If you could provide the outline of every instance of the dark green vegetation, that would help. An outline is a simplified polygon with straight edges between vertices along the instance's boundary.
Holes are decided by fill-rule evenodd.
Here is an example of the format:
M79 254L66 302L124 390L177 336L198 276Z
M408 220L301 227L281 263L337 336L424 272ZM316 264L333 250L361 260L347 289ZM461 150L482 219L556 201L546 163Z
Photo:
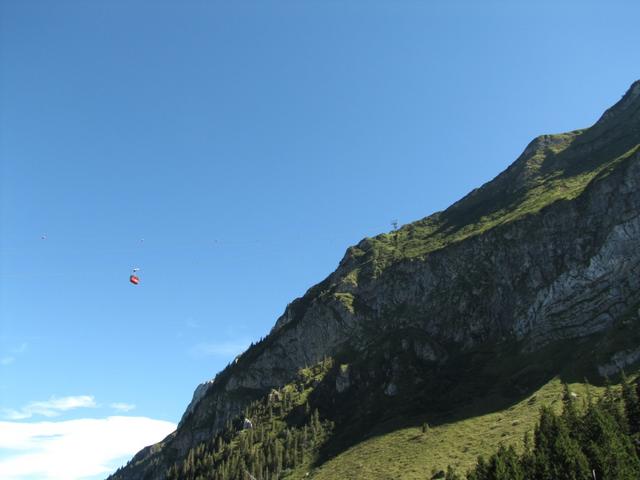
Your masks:
M583 412L579 412L574 395L565 384L563 399L564 407L562 414L558 415L550 408L544 407L541 411L539 421L535 429L533 447L526 438L524 452L520 456L512 446L501 446L498 451L487 460L480 456L476 467L467 476L467 480L554 480L558 479L575 480L610 479L640 479L640 461L638 454L640 447L640 403L638 399L638 384L624 380L622 384L621 393L616 393L609 385L600 401L596 402L589 396ZM454 480L462 478L449 469L445 479Z
M283 473L308 462L328 437L333 426L330 421L321 421L317 409L311 410L307 398L312 389L312 384L319 382L333 364L328 360L312 368L301 370L299 380L278 390L274 390L260 402L254 402L246 409L244 417L229 422L225 429L209 442L203 443L190 450L185 461L177 462L169 469L167 478L171 480L227 480L253 477L266 480L282 478Z
M504 445L499 454L520 458L528 450L523 440L527 435L537 440L536 427L541 407L547 420L567 404L566 381L577 398L576 403L593 408L621 404L605 385L587 385L581 377L597 377L592 361L607 357L614 347L640 343L639 319L624 320L605 335L549 347L527 355L518 354L517 349L499 354L489 349L478 350L459 356L453 365L432 370L416 359L413 352L403 352L401 340L388 339L390 355L401 359L398 367L407 373L398 386L401 392L391 398L384 393L385 384L377 381L375 375L365 381L367 371L384 370L385 355L377 355L381 347L373 348L369 358L350 364L328 359L315 366L301 370L296 381L268 393L227 424L223 431L189 450L185 458L175 460L166 472L169 479L252 479L291 479L310 478L318 480L347 479L425 479L449 468L449 475L462 475L473 467L478 456L491 457L485 464L492 465L491 456L497 446ZM336 394L335 385L348 372L351 379L360 378L358 389ZM624 398L631 398L628 424L637 426L640 422L640 406L626 388ZM252 422L252 429L242 428L245 416ZM597 477L625 479L637 477Z
M321 394L326 382L345 368L328 359L320 364L300 371L298 380L251 404L242 415L230 421L221 433L189 450L185 459L174 463L166 473L170 480L279 479L399 478L410 479L445 478L449 480L521 480L592 479L592 470L596 471L597 479L637 479L640 465L636 451L640 441L640 406L637 382L622 381L620 386L592 386L583 383L565 384L555 379L515 405L489 413L472 412L469 418L439 417L414 417L413 426L385 425L384 414L376 426L363 440L346 451L335 455L335 443L340 441L333 422L324 416L333 414L329 409L321 415L314 405L328 401ZM244 426L244 418L251 420L251 429ZM500 447L492 456L494 447Z
M242 416L229 420L224 429L208 441L200 443L189 451L185 459L177 461L168 469L166 477L170 480L226 480L254 478L264 480L277 479L297 466L308 464L329 437L333 426L331 421L321 420L317 409L312 410L307 399L315 387L332 368L333 363L329 358L317 365L300 371L297 381L271 392L261 400L249 404ZM120 469L112 478L119 479Z

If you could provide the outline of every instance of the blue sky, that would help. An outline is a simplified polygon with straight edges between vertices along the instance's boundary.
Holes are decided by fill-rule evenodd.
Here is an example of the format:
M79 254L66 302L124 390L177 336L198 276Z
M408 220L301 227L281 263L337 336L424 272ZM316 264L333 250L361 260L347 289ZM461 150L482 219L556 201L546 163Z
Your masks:
M640 5L633 1L497 2L339 1L0 1L0 421L14 429L61 428L93 419L118 431L139 431L139 422L147 422L158 438L140 438L141 445L158 440L178 421L198 383L212 377L251 342L265 336L287 303L334 270L349 244L390 229L393 218L404 224L442 209L509 166L535 135L572 130L590 125L640 77L638 57ZM58 478L54 467L46 464L53 447L32 441L17 445L0 437L0 471L8 478ZM101 471L116 467L130 453L119 451L73 473L74 478L100 478ZM16 461L39 451L40 472L21 470ZM132 267L140 267L141 284L135 288L126 281Z

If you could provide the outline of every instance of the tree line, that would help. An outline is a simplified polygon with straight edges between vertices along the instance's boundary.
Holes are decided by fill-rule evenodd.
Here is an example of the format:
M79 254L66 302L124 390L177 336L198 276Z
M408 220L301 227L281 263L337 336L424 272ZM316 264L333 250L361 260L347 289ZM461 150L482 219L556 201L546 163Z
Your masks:
M623 376L621 389L615 390L608 384L603 396L596 402L588 392L584 408L578 409L576 396L564 385L562 413L557 414L549 407L542 407L532 440L527 434L523 453L517 453L513 446L502 446L488 459L479 456L476 466L465 476L468 480L640 480L640 404L639 400L640 388L638 382L630 382ZM446 480L462 480L450 467L442 477Z
M312 410L306 399L310 387L332 367L332 361L326 360L318 365L301 371L299 380L279 390L274 390L262 400L251 403L242 416L228 422L224 430L211 439L192 448L184 459L173 464L167 471L167 480L278 480L287 471L311 460L314 453L327 439L333 428L333 422L322 420L317 409Z

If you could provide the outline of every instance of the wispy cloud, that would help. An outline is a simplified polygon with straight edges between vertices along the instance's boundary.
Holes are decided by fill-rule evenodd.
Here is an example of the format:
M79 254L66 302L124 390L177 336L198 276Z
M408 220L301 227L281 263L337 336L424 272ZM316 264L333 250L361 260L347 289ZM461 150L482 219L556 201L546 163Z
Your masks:
M79 395L81 396L52 397L48 400L44 401L34 401L17 410L13 409L3 409L3 418L10 420L18 420L30 418L36 415L48 417L55 417L66 411L79 408L89 408L97 406L93 396L85 395Z
M132 410L136 408L136 405L122 402L118 402L114 403L111 403L109 406L117 411L122 412L127 412Z
M200 327L200 326L199 322L198 322L192 318L188 318L185 322L186 326L191 329L196 329Z
M199 343L195 345L190 349L190 353L195 357L220 356L231 357L239 354L246 350L249 345L249 342L245 340L240 340L238 341L206 342Z
M0 357L0 366L7 366L12 364L16 361L16 357L23 354L28 349L28 345L25 341L16 347L7 350L5 354Z
M63 480L78 479L99 475L105 477L135 453L146 446L160 441L177 427L174 423L142 417L113 416L100 419L83 419L53 422L49 421L32 423L10 422L0 422L0 449L4 449L0 462L0 477L4 480L25 480L35 478L46 480Z
M1 358L0 359L0 365L5 366L12 364L15 360L15 357L13 356L5 356Z
M12 349L11 352L14 353L18 354L26 352L28 345L25 341L18 346Z

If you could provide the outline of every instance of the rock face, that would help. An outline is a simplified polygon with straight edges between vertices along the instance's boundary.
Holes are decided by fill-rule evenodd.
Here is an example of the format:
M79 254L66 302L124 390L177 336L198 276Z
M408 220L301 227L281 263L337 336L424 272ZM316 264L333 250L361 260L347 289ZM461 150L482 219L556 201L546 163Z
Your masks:
M341 367L338 374L336 378L336 390L338 393L342 393L349 389L351 382L349 369L347 365Z
M511 167L443 212L350 247L336 271L287 307L267 338L253 346L213 380L199 386L176 431L158 445L142 450L114 479L163 479L170 460L183 456L192 445L209 438L251 401L269 393L272 389L292 380L298 369L347 350L359 355L388 333L409 330L413 333L401 345L426 362L445 363L457 352L488 342L507 342L528 353L557 341L582 337L606 330L640 303L640 82L636 82L619 103L607 111L592 128L567 134L542 136L532 142ZM606 372L640 358L638 351L627 351L601 367ZM353 381L347 368L336 378L336 390L346 396ZM384 393L391 397L398 394L398 386L390 378Z
M640 360L640 347L630 350L626 350L618 352L612 357L610 362L604 365L598 366L598 370L601 376L606 377L612 376L621 371L627 366L637 362Z

